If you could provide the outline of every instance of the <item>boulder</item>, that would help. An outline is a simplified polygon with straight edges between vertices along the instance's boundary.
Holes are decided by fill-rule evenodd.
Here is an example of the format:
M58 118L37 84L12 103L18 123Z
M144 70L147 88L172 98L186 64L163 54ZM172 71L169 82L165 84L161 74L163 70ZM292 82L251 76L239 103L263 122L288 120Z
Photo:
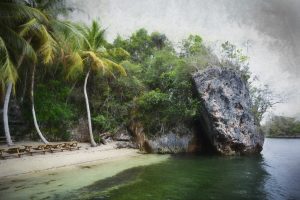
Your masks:
M169 130L163 133L159 133L155 135L146 136L142 123L137 121L133 121L130 126L130 130L134 136L135 142L140 150L149 153L171 154L175 153L194 152L198 151L199 148L197 143L197 139L195 136L194 132L183 124L179 124L171 130Z
M170 133L155 137L152 138L148 140L148 143L151 148L152 152L155 153L168 154L189 152L189 147L193 138L193 134L181 135L181 136L177 134L170 132Z
M133 138L129 132L128 133L127 129L124 128L119 130L114 134L113 139L116 141L132 141L133 139Z
M202 129L215 150L223 155L244 154L259 153L262 149L264 141L264 137L255 121L252 111L252 106L248 86L239 73L231 69L216 67L212 67L202 71L196 72L193 76L196 88L203 106L201 114L199 117Z
M136 143L129 141L131 142L127 141L120 141L116 143L116 147L119 149L124 148L129 148L138 149L138 147Z

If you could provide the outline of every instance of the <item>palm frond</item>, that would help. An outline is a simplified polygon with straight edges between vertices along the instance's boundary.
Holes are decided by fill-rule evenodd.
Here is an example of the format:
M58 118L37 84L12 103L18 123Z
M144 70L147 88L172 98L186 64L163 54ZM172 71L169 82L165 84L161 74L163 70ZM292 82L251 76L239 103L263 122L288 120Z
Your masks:
M5 40L5 44L8 51L11 52L16 55L21 55L22 52L26 57L30 59L34 62L36 62L37 58L35 50L32 47L24 38L19 35L14 31L8 27L2 27L2 29L0 29L0 38L1 36L4 42Z
M66 59L67 64L67 79L72 79L76 78L79 74L83 72L83 68L84 66L83 61L79 53L77 52L73 52L73 53L69 55Z
M35 35L39 35L41 31L40 30L40 25L41 25L35 18L33 19L32 19L25 23L19 26L20 32L19 30L19 35L23 37Z
M85 56L91 64L93 70L97 71L102 70L102 71L106 71L106 66L105 66L103 61L92 51L84 51L83 54L84 58Z
M0 64L0 75L1 83L4 84L9 83L7 82L12 82L15 84L18 77L18 74L16 69L15 66L10 58L8 50L6 47L4 40L0 37L0 59L1 57Z
M29 20L34 18L43 23L46 24L49 22L47 17L44 13L39 10L35 8L30 7L23 4L10 2L11 3L5 2L1 2L0 5L0 18L3 23L7 23L15 21L21 22L25 20Z
M61 47L62 47L67 51L71 49L74 51L79 51L82 47L83 42L85 39L85 38L82 34L77 28L76 25L71 22L66 21L62 21L54 20L50 22L54 31L55 39L57 37Z
M41 25L41 33L39 36L41 42L41 46L39 47L38 52L41 56L42 57L42 61L44 64L48 64L53 62L57 48L57 43L51 35L47 30L44 25Z
M110 67L111 72L112 71L116 71L121 72L119 73L123 76L127 76L127 74L123 66L112 61L108 59L104 58L102 58L102 59L107 66Z
M119 48L114 48L110 49L107 51L109 55L114 56L112 57L116 57L129 58L130 57L130 53L123 49L124 48L117 47Z
M74 25L78 31L83 37L82 36L83 42L82 48L86 50L92 50L92 48L93 48L90 40L89 31L88 32L89 28L90 27L85 26L87 25L80 24L76 24Z
M97 21L94 20L92 23L91 28L88 28L88 31L89 35L88 39L90 42L93 49L97 49L103 45L105 41L104 37L105 31L105 29L102 29L100 25Z

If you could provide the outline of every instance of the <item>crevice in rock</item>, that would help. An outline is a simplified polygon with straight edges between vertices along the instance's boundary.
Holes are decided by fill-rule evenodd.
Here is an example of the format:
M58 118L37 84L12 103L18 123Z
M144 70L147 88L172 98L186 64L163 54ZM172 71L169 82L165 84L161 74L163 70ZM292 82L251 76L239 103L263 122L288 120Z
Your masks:
M205 127L203 125L200 120L196 120L194 124L194 128L196 147L197 145L196 153L203 154L216 154L217 152L211 142L206 133Z

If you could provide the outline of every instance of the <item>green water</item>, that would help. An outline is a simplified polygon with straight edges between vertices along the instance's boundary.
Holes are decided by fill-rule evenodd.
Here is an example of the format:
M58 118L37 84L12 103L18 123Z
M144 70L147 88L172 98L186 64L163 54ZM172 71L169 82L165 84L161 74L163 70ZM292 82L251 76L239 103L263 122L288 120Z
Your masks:
M264 150L260 156L244 157L229 157L194 155L182 155L169 157L156 155L144 156L127 160L117 161L112 164L100 166L96 165L90 168L73 169L72 174L68 174L70 170L67 172L58 172L54 179L44 177L43 181L48 180L52 186L40 186L40 190L44 191L43 195L36 194L27 197L34 199L105 199L118 200L116 199L129 200L133 199L142 200L163 200L224 199L300 199L300 139L267 139L265 143ZM17 193L30 194L27 190L21 191L16 188L14 183L10 183L10 189L15 189L15 198ZM2 199L13 199L13 195L8 195L10 191L1 190L0 197L8 197ZM69 176L73 176L73 183L76 187L72 186L72 182L57 180L63 176L65 181ZM54 191L48 191L54 186L60 183L64 185ZM113 170L123 165L128 167L124 170ZM38 191L38 186L32 186L31 191L37 189ZM148 165L142 166L143 161ZM140 164L135 165L138 161Z
M254 158L249 159L239 158L203 157L191 156L175 157L165 162L147 167L142 167L131 169L121 173L114 177L103 181L99 181L78 191L71 197L76 199L76 195L80 199L84 198L89 199L120 199L124 200L133 199L211 199L238 199L241 197L245 197L249 199L264 199L265 195L263 188L264 177L267 175L265 171L259 167L260 158ZM120 186L117 180L121 178L125 178L127 183L123 183ZM104 183L109 183L110 188L106 188ZM104 190L111 189L108 191Z
M134 157L111 160L108 162L92 162L69 167L43 171L37 173L21 175L14 177L0 178L0 200L21 199L69 199L69 194L78 190L83 187L90 185L100 180L104 180L128 169L139 166L144 166L161 162L167 160L169 156L164 155L160 156L154 155L139 155ZM119 183L123 183L123 180L119 180Z
M137 167L122 172L115 176L104 180L100 180L90 185L76 191L68 197L76 199L86 199L139 200L149 200L158 199L165 200L170 199L174 200L223 199L255 199L259 200L264 199L300 199L300 140L284 139L266 139L264 150L261 155L248 157L232 157L188 155L174 156L160 163L143 167Z

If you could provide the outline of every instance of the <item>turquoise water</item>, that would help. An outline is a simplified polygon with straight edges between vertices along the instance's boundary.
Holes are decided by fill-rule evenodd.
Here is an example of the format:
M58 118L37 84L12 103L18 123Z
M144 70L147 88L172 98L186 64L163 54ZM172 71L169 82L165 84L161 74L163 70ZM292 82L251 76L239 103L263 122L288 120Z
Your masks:
M108 166L96 166L89 168L73 169L73 173L68 175L68 172L58 172L55 179L43 177L43 180L54 181L48 184L57 183L63 184L60 190L44 192L43 196L35 195L32 199L115 199L129 200L134 199L141 200L145 199L158 200L169 200L219 199L300 199L300 139L266 139L263 152L260 156L242 157L229 157L194 155L182 155L169 157L156 155L151 155L150 157L134 158L138 160L126 160L118 161ZM104 178L107 168L113 169L124 165L128 162L134 163L140 161L140 165L132 165L114 175L108 175ZM77 182L76 187L71 187L72 184L65 181L57 182L57 178L65 175L64 181L69 176L80 177L74 180ZM10 197L4 190L0 192L0 197ZM89 176L94 178L90 181L83 181ZM148 161L148 165L141 167L141 163ZM32 186L31 191L34 190L36 186ZM44 191L48 187L43 185ZM11 183L11 189L15 186ZM49 186L48 190L54 187ZM79 183L81 179L83 183Z

